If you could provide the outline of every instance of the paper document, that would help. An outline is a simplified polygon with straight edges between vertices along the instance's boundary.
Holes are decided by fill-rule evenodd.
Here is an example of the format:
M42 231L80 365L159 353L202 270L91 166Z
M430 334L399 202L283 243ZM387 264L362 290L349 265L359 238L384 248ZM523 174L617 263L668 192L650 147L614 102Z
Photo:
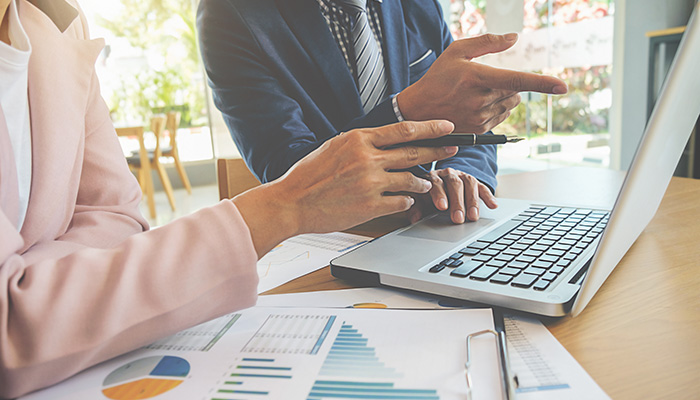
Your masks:
M259 260L257 266L259 278L258 293L262 293L279 286L294 279L329 265L332 259L372 239L362 236L339 232L326 234L305 234L288 239L277 246Z
M607 395L556 339L541 322L536 319L512 316L506 316L505 320L511 368L518 378L519 384L517 391L518 399L565 399L569 400L582 399L610 399ZM279 295L259 296L258 307L265 306L367 308L415 309L447 309L459 307L469 303L434 295L384 288L365 288Z
M468 333L494 328L491 309L459 310L376 310L255 307L238 313L231 314L189 330L191 335L175 335L160 341L153 347L140 349L93 367L62 383L22 398L26 400L49 399L55 400L108 399L181 399L194 400L245 399L310 400L331 399L462 400L466 398L464 364L466 355L465 338ZM501 399L495 340L488 335L473 340L474 361L474 400ZM183 343L183 337L194 336L196 332L206 333L207 339Z

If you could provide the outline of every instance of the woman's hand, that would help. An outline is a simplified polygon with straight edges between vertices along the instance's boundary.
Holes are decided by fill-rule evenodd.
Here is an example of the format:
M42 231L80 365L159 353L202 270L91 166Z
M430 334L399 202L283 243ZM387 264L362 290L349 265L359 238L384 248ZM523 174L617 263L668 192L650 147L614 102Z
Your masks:
M448 121L427 121L423 122L404 122L377 128L357 129L342 134L330 140L298 162L280 179L246 192L233 199L249 227L259 256L263 255L278 243L287 238L301 233L337 231L351 227L377 217L407 210L415 203L410 194L420 194L429 192L432 186L431 182L416 177L409 172L390 172L390 170L402 169L454 156L458 150L456 146L435 148L419 147L404 147L384 149L389 146L409 141L443 136L452 132L454 126Z

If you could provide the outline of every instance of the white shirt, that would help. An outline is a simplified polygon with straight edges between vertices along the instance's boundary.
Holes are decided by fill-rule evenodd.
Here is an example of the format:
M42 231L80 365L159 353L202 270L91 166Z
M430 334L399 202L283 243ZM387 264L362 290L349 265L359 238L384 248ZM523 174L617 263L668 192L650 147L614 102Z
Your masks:
M28 97L28 66L31 49L29 39L20 22L17 7L16 0L12 0L7 11L8 16L10 45L0 41L0 104L5 118L17 165L19 189L19 219L17 223L18 230L21 230L26 214L30 192L32 167L31 138Z

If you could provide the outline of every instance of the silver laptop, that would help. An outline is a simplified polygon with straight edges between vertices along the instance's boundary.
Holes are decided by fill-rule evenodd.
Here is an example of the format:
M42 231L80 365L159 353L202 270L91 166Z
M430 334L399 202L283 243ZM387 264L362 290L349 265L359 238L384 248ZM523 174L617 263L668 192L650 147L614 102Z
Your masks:
M482 209L480 221L455 226L446 214L438 214L379 238L332 261L331 272L336 277L420 291L549 316L579 315L655 214L700 112L700 78L697 68L700 63L700 25L697 6L689 23L666 81L612 210L551 204L533 204L526 201L500 198L497 210Z

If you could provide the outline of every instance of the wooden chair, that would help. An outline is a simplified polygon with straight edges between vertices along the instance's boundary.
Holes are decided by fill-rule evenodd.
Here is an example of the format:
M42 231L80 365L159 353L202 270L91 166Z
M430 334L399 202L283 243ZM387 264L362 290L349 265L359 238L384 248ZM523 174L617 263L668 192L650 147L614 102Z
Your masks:
M132 127L116 128L117 135L123 137L136 137L139 143L139 149L138 154L127 157L127 161L131 170L137 172L137 179L140 185L142 192L146 197L151 218L156 218L156 212L154 198L154 190L149 159L149 155L144 142L144 127ZM137 164L129 160L135 157L139 160L138 167Z
M165 127L166 119L165 115L159 115L151 118L151 130L154 134L156 143L154 149L150 150L145 147L143 128L126 128L122 128L118 129L118 135L123 136L130 136L124 129L132 129L136 133L139 140L139 153L127 157L127 161L131 169L136 172L143 192L147 196L151 218L156 218L153 185L151 175L151 168L157 171L172 210L175 211L176 207L173 190L165 168L160 162L160 157L162 157L162 152L160 145Z
M217 164L219 192L221 200L234 197L239 194L245 191L261 184L259 180L252 174L243 160L239 159L218 159Z
M191 193L191 185L185 170L179 158L178 147L177 148L176 136L177 130L180 124L181 114L180 112L172 112L172 111L167 114L166 129L169 132L170 142L169 146L162 149L162 156L167 157L171 157L173 160L177 171L185 188L190 195Z

